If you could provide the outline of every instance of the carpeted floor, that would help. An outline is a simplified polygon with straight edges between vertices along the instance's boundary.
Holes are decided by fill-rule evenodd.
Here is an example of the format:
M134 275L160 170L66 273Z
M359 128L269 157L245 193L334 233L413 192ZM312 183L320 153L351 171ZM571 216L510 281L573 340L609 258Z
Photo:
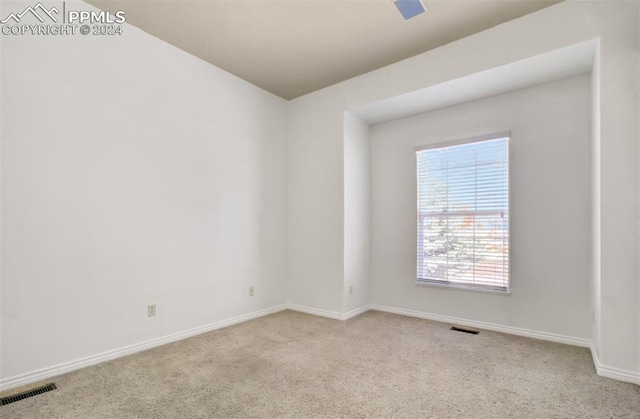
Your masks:
M451 331L447 324L372 311L345 322L286 311L53 378L58 387L55 391L0 407L0 418L268 418L277 417L300 418L570 418L640 418L640 387L596 376L589 350L486 331L473 335Z

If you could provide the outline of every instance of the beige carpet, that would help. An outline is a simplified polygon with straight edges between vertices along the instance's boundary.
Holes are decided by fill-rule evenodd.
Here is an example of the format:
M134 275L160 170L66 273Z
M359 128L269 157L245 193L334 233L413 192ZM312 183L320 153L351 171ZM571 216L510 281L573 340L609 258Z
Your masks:
M369 312L345 322L286 311L54 378L58 390L0 408L1 418L265 418L278 417L301 418L428 418L606 418L617 417L640 418L640 387L600 377L595 374L589 350L486 331L477 336L451 331L446 324L378 312Z

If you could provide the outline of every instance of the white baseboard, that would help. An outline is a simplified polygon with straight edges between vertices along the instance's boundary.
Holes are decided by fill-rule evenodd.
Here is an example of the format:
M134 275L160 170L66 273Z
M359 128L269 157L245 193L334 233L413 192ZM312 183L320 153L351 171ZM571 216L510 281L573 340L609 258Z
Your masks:
M369 305L365 305L354 310L349 311L345 313L339 313L335 311L322 310L322 309L298 305L299 304L287 304L287 307L289 310L298 311L302 313L312 314L315 316L326 317L330 319L341 320L343 321L359 315L368 311L369 311Z
M277 306L205 325L184 331L172 334L116 349L68 362L0 380L0 391L7 390L36 382L83 368L125 356L187 338L204 333L275 313L282 311L287 309L287 304L283 304Z
M588 348L592 345L590 340L562 335L514 327L495 324L436 314L372 304L369 306L371 310L375 310L425 319L488 330L554 342Z
M369 305L365 305L363 306L355 309L343 314L342 316L342 320L347 320L351 318L355 317L366 312L370 310L370 306Z
M308 314L339 320L342 320L342 314L337 312L320 309L294 304L287 304L287 309Z
M287 304L287 308L291 310L314 315L338 320L344 321L363 313L369 310L369 306L367 305L361 307L345 313L334 312L295 304Z
M587 348L591 347L591 340L562 335L519 328L477 321L442 315L392 307L374 304L364 306L346 313L341 313L293 304L287 304L288 309L305 313L329 318L339 320L346 320L370 310L375 310L408 316L464 326L474 327L482 329L496 331L509 334L533 338Z
M640 373L620 369L603 365L600 361L595 346L591 343L590 348L595 368L598 375L604 377L626 382L632 383L640 385Z

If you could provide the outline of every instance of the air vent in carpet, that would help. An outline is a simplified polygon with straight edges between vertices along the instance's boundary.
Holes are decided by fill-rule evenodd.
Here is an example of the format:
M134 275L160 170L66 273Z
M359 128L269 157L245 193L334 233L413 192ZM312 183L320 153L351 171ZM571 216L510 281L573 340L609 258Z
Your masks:
M468 329L454 326L452 326L450 330L466 333L477 335L480 332L477 330Z
M55 390L57 388L54 382L46 385L42 386L23 392L6 397L0 399L0 406L9 404L28 398L36 396L40 394Z

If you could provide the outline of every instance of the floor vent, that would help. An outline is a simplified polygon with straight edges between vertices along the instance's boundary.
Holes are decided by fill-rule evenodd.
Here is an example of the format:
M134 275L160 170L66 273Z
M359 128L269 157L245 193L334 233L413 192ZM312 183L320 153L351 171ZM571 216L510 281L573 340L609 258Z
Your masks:
M0 399L0 406L4 406L24 399L36 396L40 394L55 390L57 388L54 382L46 385L39 387L20 393L6 397Z
M480 332L477 330L468 329L454 326L452 326L450 330L466 333L477 335Z

